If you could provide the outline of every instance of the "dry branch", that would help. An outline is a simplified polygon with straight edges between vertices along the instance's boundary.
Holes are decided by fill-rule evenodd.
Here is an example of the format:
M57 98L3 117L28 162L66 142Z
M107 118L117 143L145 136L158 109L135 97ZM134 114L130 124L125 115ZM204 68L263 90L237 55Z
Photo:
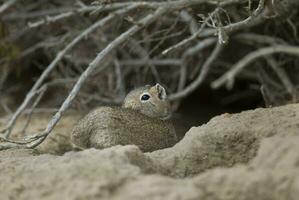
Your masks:
M292 55L297 56L299 56L299 47L283 45L276 45L278 46L274 46L262 48L255 51L247 55L237 63L227 72L211 84L212 88L218 88L223 85L224 85L225 83L228 88L232 88L235 79L238 74L249 64L259 58L262 57L277 53L283 53Z
M77 95L82 107L88 109L92 107L88 104L93 101L100 101L106 103L119 103L127 90L133 86L161 80L162 84L167 85L171 92L170 99L177 101L191 94L202 84L214 78L215 74L222 76L211 85L218 87L228 82L232 86L234 78L257 77L255 71L251 69L244 71L245 66L258 58L280 52L289 54L298 55L298 48L286 44L292 44L296 33L295 25L290 18L286 20L292 24L291 31L284 31L274 34L267 29L268 21L279 23L271 15L271 9L265 5L265 0L252 0L249 13L245 7L248 2L241 0L177 0L173 1L128 1L86 5L82 3L75 7L71 4L61 3L69 7L58 7L41 10L32 9L30 5L21 12L3 13L2 21L7 22L15 22L19 20L30 19L30 27L26 27L21 34L5 36L3 41L16 43L27 33L38 33L41 28L50 33L41 41L48 41L47 39L56 37L65 43L66 34L62 36L55 33L51 34L51 30L56 29L55 25L64 24L65 28L70 35L79 32L75 38L57 53L60 42L46 46L39 40L33 40L35 45L26 46L25 50L21 50L19 58L24 59L35 52L36 48L45 50L44 56L49 58L49 64L34 84L24 100L9 121L1 137L7 142L0 144L0 149L13 148L32 148L40 144L49 135L64 113L71 105ZM38 108L38 104L43 95L43 87L49 82L61 79L74 79L79 78L64 101L43 132L16 141L9 138L19 116L27 111L30 104L28 126L30 122L30 115ZM268 59L268 63L280 80L280 88L286 88L290 94L298 89L287 71L283 69L285 62L280 66ZM231 52L221 51L225 43L229 49L230 44L239 41L243 51L232 53L240 58L248 54L230 69L231 61L224 58ZM266 23L263 35L251 28ZM80 53L86 52L91 56L100 49L100 53L93 59ZM10 62L10 57L4 57L0 62L6 64ZM90 94L89 88L98 88L97 92ZM80 20L72 22L77 16L85 22L80 25ZM83 48L80 41L87 38ZM202 11L205 6L209 7L210 11ZM209 47L216 43L215 48L211 51ZM260 50L251 52L253 47ZM10 9L18 8L18 3ZM60 88L70 89L68 85ZM35 2L33 6L37 6L40 2ZM128 51L129 45L134 50ZM263 92L268 94L268 91L264 88ZM98 17L103 17L99 20L93 20ZM242 12L237 11L244 6ZM86 29L86 23L91 25ZM270 44L272 47L263 47ZM52 58L51 53L57 56ZM212 67L217 63L217 68ZM48 53L49 48L53 49ZM42 26L48 24L52 26ZM100 84L99 79L103 80Z
M5 11L12 6L17 3L18 0L8 0L0 6L0 15Z
M113 41L103 50L98 54L96 58L92 61L88 67L80 77L67 98L62 105L58 112L56 113L48 124L46 128L43 133L34 136L29 139L37 140L38 141L32 144L34 145L29 145L30 148L34 147L40 144L49 134L53 129L60 119L62 115L70 105L78 93L83 84L88 77L93 71L95 68L101 64L107 55L108 55L116 48L144 27L151 23L156 19L166 12L168 9L161 7L163 8L156 9L158 10L154 13L149 15L138 22L138 25L135 25L131 28L122 34Z
M223 47L223 44L219 43L218 42L215 48L210 56L206 61L202 67L200 72L197 78L188 86L181 91L178 92L174 94L171 94L169 98L171 99L169 100L175 100L186 96L195 90L204 80L207 76L210 70L212 65L215 60L219 55Z
M34 97L39 88L42 84L44 81L54 69L57 65L62 59L68 51L69 51L77 44L89 34L99 28L103 26L115 18L115 16L122 15L137 7L139 5L134 5L117 11L116 13L112 13L103 19L102 19L95 23L84 31L79 35L62 50L59 52L55 58L42 74L31 89L26 96L25 100L23 102L19 107L10 120L5 130L0 131L4 133L4 138L9 138L10 135L13 127L17 119L20 115L23 112Z
M53 69L69 49L70 49L85 36L97 27L101 26L110 20L114 18L115 14L112 14L102 20L99 21L95 24L86 30L75 39L72 43L68 44L66 48L63 51L59 52L56 58L47 68L40 77L26 97L24 101L12 118L9 123L7 128L3 139L7 142L5 145L0 146L1 149L15 147L33 148L40 144L50 133L53 129L60 119L62 115L70 105L78 93L83 84L88 77L94 70L98 66L99 66L110 53L121 44L131 37L140 30L160 17L169 12L200 3L205 2L204 0L192 0L186 1L180 0L182 1L178 1L168 2L163 4L159 4L159 6L153 14L149 14L125 32L120 35L98 54L96 58L91 62L87 68L83 73L62 105L57 113L53 117L48 124L45 130L41 133L30 137L24 140L20 141L12 141L8 139L12 129L18 117L25 109L28 104L35 95L38 88ZM134 4L125 8L121 10L116 11L116 14L122 14L127 12L139 6L145 6L142 2L141 4ZM13 143L10 145L8 144Z
M279 66L277 62L275 61L273 57L270 56L266 58L266 59L269 64L275 72L288 92L288 93L292 95L295 94L296 90L295 86L292 83L285 70Z

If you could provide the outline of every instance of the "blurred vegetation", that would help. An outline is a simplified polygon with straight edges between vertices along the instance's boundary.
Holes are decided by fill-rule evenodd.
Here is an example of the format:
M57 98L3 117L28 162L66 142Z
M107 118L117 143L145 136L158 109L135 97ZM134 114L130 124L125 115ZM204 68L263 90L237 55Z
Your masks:
M263 19L253 25L228 33L221 28L234 23L240 22L253 14L258 5L258 0L245 1L241 0L221 5L209 1L205 3L168 14L141 31L116 50L104 61L105 69L95 70L81 91L73 106L79 109L87 110L97 105L107 104L119 104L130 89L141 85L159 82L165 86L171 95L182 91L195 81L200 73L207 58L211 55L215 42L201 50L196 50L197 46L208 38L212 38L216 35L200 36L165 55L163 51L191 36L203 26L204 31L217 30L218 38L221 34L225 44L224 49L211 66L208 75L201 84L209 85L226 72L236 63L249 53L264 47L284 44L294 46L298 45L298 2L292 0L276 1L266 1L266 13ZM0 93L1 107L5 107L4 111L14 110L23 99L33 84L52 61L58 53L76 37L98 20L102 19L119 8L112 8L113 4L129 3L138 1L104 1L38 0L19 0L0 15ZM39 107L58 108L75 82L95 56L115 38L134 24L136 20L145 16L152 10L140 8L123 17L117 17L110 23L94 31L66 54L45 82L50 85ZM235 78L234 87L241 85L243 89L226 101L233 103L245 94L247 90L255 90L263 94L266 104L275 106L297 101L299 79L298 75L299 65L298 57L278 53L254 61ZM198 85L194 90L182 97L186 97L197 91ZM68 12L69 16L62 17ZM164 2L162 1L147 1L151 2Z

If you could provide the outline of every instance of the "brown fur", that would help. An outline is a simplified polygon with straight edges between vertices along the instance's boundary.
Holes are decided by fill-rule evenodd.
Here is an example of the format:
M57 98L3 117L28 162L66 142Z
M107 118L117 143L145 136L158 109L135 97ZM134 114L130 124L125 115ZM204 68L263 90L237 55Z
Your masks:
M128 94L125 100L122 108L118 107L101 107L93 111L86 116L75 125L71 138L74 145L82 149L92 147L100 149L118 145L136 144L142 151L151 151L172 146L176 141L176 135L173 126L170 121L162 120L160 119L170 114L170 108L168 100L160 100L157 95L161 88L156 86L152 87L146 86L146 87L137 89ZM147 91L151 96L150 103L140 103L140 95Z

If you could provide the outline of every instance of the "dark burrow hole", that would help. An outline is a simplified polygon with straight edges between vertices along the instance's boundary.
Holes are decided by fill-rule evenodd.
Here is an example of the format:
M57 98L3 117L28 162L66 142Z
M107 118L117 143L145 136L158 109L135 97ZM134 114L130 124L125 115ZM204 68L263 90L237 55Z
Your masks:
M234 88L230 90L223 88L216 90L211 89L209 85L203 85L196 90L193 94L182 100L181 104L176 113L174 113L172 120L174 122L178 137L182 138L189 129L194 126L199 126L203 124L208 122L212 117L225 113L237 113L245 110L252 109L260 107L264 107L264 102L260 91L258 87L252 87L252 84L247 82L240 82L235 84Z

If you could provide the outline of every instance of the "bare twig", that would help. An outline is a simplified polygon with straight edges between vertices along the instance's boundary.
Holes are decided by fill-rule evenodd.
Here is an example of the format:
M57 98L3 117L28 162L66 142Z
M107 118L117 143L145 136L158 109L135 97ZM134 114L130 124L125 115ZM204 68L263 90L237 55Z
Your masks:
M133 35L143 28L157 19L161 16L169 12L180 9L190 6L206 2L206 0L178 0L176 1L165 2L158 4L160 5L153 14L149 14L125 32L120 35L105 48L96 57L82 74L66 99L62 105L59 110L53 117L48 124L46 128L42 133L34 135L24 140L18 141L13 141L6 139L7 143L3 146L0 145L0 148L10 148L12 147L17 148L21 146L25 148L32 148L38 145L48 136L60 119L62 115L70 105L79 91L85 81L98 65L102 64L107 56L116 48ZM86 36L86 31L82 34L76 38L77 40L73 41L71 46L69 45L65 48L63 52L60 52L56 58L48 68L47 68L31 90L24 101L15 114L10 122L9 130L6 134L6 136L10 134L12 126L13 126L17 118L24 110L35 94L35 92L41 84L65 53L68 50L75 45L78 39L80 41L82 35ZM134 4L134 6L130 6L124 9L116 11L117 14L124 13L131 9L136 8L138 4ZM110 20L110 18L114 18L114 15L108 15L108 17L104 18L102 22L98 22L95 24L106 22ZM90 30L94 30L92 28L88 28L88 34ZM9 143L13 143L10 146ZM94 24L92 27L96 26Z
M207 37L213 35L219 31L220 29L223 34L227 35L232 32L248 27L255 25L265 20L262 16L262 11L264 10L265 0L260 0L258 7L253 14L244 20L239 22L234 23L221 27L221 29L214 28L207 31L204 31L205 26L206 26L210 19L209 17L206 18L203 23L201 27L193 34L189 37L163 51L162 54L166 54L194 40L200 36L203 37ZM212 16L218 13L220 9L216 9L209 15ZM231 3L235 3L233 2L228 2Z
M37 142L27 146L31 148L36 146L40 144L49 134L53 129L60 119L62 115L70 105L79 91L85 81L95 68L101 64L106 57L108 55L117 47L128 39L140 30L145 26L151 23L160 16L167 12L167 8L163 7L158 9L154 14L151 14L140 20L138 24L132 27L118 37L112 42L103 50L98 54L96 58L92 61L88 67L83 73L62 105L57 113L53 117L48 124L45 130L40 134L32 136L30 139ZM143 26L138 25L141 24Z
M206 61L202 67L201 71L196 79L189 85L183 90L171 95L170 95L169 99L172 100L178 99L184 97L192 92L204 81L208 74L210 70L211 66L215 60L219 55L222 49L223 45L219 43L218 42L215 48L210 56Z
M10 7L14 5L16 3L17 3L18 0L8 0L0 6L0 14L1 14Z
M139 66L146 65L147 62L149 62L153 64L153 65L160 66L171 66L176 67L182 64L180 59L149 59L151 60L145 59L131 59L129 60L122 60L118 61L123 65L132 66Z
M188 63L187 62L187 58L196 54L206 48L210 46L216 42L216 38L208 38L202 41L199 41L196 45L186 50L182 57L182 63L180 72L180 76L178 86L178 92L182 90L183 90L184 87L186 82L187 71L187 67Z
M198 30L189 37L174 45L166 49L161 53L164 54L164 55L169 53L170 52L183 46L196 39L201 32L203 31L206 26L209 19L210 18L206 18L204 22L202 24Z
M125 87L126 89L124 78L123 72L122 71L120 61L119 63L118 59L114 59L115 70L116 78L117 79L116 82L116 90L118 93L120 98L124 98L126 94Z
M283 68L280 67L274 59L275 58L268 56L270 57L266 58L267 61L272 68L275 72L279 78L280 80L283 84L289 94L292 94L290 95L296 94L296 89L294 85L293 85L286 72Z
M30 22L28 23L29 27L34 28L41 26L41 25L54 23L61 20L68 18L77 14L82 14L92 12L99 10L104 11L109 11L118 9L123 8L128 6L132 6L134 5L139 6L142 4L144 7L149 6L154 6L154 4L150 4L145 2L137 2L133 3L125 2L123 3L116 3L110 4L103 6L104 5L96 6L86 6L76 9L74 8L69 11L53 16L48 16L48 15L43 19L34 22Z
M39 92L38 90L38 95L31 108L30 109L29 113L27 117L27 119L23 128L21 132L22 135L24 135L31 121L33 112L34 112L34 110L37 106L45 93L47 89L46 87L42 87L40 90Z
M27 119L22 131L20 132L23 134L25 134L25 132L29 125L33 114L37 106L50 86L54 86L56 85L69 83L73 83L76 81L73 79L57 79L57 80L44 84L37 92L38 95L35 100L32 106L28 111L27 109Z
M8 138L17 119L27 106L35 95L37 90L57 65L62 59L66 53L72 49L72 48L89 34L98 28L101 27L110 21L113 20L116 15L122 15L138 7L135 5L117 11L116 13L112 13L103 19L100 20L95 23L84 31L79 35L70 43L62 50L59 52L55 58L48 67L47 67L31 89L26 96L25 100L22 103L12 117L9 122L5 130L4 130L0 132L5 132L5 137Z
M135 40L131 39L128 41L130 45L136 54L139 54L141 58L147 61L145 64L149 67L154 77L156 82L160 82L160 77L155 65L154 64L150 62L150 53L149 53Z
M51 60L54 48L49 49L41 41L47 41L46 38L55 37L62 38L60 34L67 32L72 33L81 29L86 24L93 24L82 32L60 51L38 79L26 97L24 101L13 115L0 138L4 139L6 143L0 143L0 149L11 148L32 148L40 144L52 131L66 110L70 107L76 96L84 109L89 109L92 101L108 103L120 103L127 88L134 84L143 84L147 81L152 81L161 79L174 94L170 95L170 99L179 101L196 90L201 84L207 80L207 76L221 75L234 70L229 52L224 52L224 56L219 57L223 44L228 42L233 32L242 31L242 33L232 36L239 41L227 47L229 48L241 47L233 56L234 60L253 48L260 48L266 45L277 45L284 46L294 43L294 37L290 34L290 30L284 29L281 34L272 34L266 20L273 20L265 17L269 8L264 6L265 0L252 1L254 6L259 2L257 9L248 15L243 8L245 0L185 0L161 1L131 1L112 1L104 5L100 4L88 6L81 2L79 7L73 7L73 4L62 4L57 7L53 6L46 10L41 10L35 3L28 5L20 12L7 13L1 18L4 23L8 20L21 19L23 15L27 19L37 20L31 26L36 27L46 24L57 22L66 24L62 30L54 31L42 36L38 29L27 27L29 31L21 35L23 36L33 33L39 33L37 38L32 45L15 45L21 48L17 57L22 60L28 56L36 56L32 54L37 48L42 48L41 54ZM44 130L28 137L15 140L9 137L19 116L26 113L29 115L27 127L41 97L40 94L47 79L56 81L58 77L68 78L80 76L61 106L55 113ZM278 74L279 81L276 76L267 76L261 84L265 84L263 92L269 92L274 88L275 92L273 96L276 100L281 100L279 92L287 88L288 94L284 91L283 95L288 98L291 91L298 90L295 84L294 77L289 78L286 70L282 76L278 68L287 63L295 66L299 60L291 60L285 59L284 62L275 63L273 70ZM203 3L215 5L215 10L211 13L207 10L198 16L203 16L203 24L197 24L196 12L202 8L190 9L192 5L199 5ZM232 77L228 76L224 83L234 80L237 74L242 71L238 78L256 80L257 76L255 70L247 69L243 71L243 66ZM92 14L80 16L81 23L73 25L74 21L61 21L66 18L89 12ZM261 23L265 23L263 31L264 35L257 35L252 27ZM17 43L21 36L5 35L5 42ZM88 39L72 55L68 55L75 46L89 35ZM121 23L114 23L118 16L122 17L127 16L131 20ZM125 47L134 46L134 54L122 45L127 40L135 42L127 43ZM165 49L169 46L166 51L172 54L156 55L161 49ZM97 49L101 50L91 63L90 58ZM144 69L146 70L152 69L152 76L143 77L149 71L140 71ZM88 85L79 94L79 91L86 81ZM90 88L95 88L98 92L90 94ZM93 34L96 29L105 25L103 29ZM212 50L208 48L215 43L216 47ZM105 16L98 21L94 22L95 18ZM239 4L226 7L222 7L233 3ZM47 29L51 30L56 27L50 25ZM251 57L252 61L261 56ZM92 15L101 11L101 15ZM139 66L150 66L145 69ZM4 64L11 64L6 60ZM113 65L113 69L107 69ZM273 88L273 82L277 84ZM31 109L25 109L32 105ZM145 29L149 24L153 24Z
M283 45L276 45L278 46L274 46L262 48L255 51L247 55L233 66L231 69L211 84L212 88L218 88L223 85L226 84L229 89L233 86L234 80L237 74L239 74L248 64L252 62L258 58L276 53L284 53L299 56L299 47Z
M180 16L182 19L184 21L189 24L189 30L192 35L196 33L196 32L199 28L197 23L195 19L187 12L189 11L184 10L182 12L181 10Z
M281 38L265 35L258 34L252 33L240 33L233 37L233 39L236 39L240 41L240 42L247 43L250 45L259 44L271 45L278 44L286 44L288 43Z
M9 14L3 17L3 20L6 21L16 20L23 19L28 19L40 17L47 18L47 15L52 17L48 17L52 20L48 21L46 20L48 19L43 19L33 22L30 23L37 26L38 26L42 25L48 22L51 23L51 22L55 22L65 18L73 16L79 13L86 13L98 10L98 9L102 11L110 11L118 9L121 9L130 6L137 5L141 5L141 4L145 7L151 7L156 8L161 4L157 2L155 2L136 1L138 2L118 2L111 4L103 6L104 5L94 6L85 6L80 8L72 7L68 7L42 10L34 11L26 13L27 12L20 12Z

